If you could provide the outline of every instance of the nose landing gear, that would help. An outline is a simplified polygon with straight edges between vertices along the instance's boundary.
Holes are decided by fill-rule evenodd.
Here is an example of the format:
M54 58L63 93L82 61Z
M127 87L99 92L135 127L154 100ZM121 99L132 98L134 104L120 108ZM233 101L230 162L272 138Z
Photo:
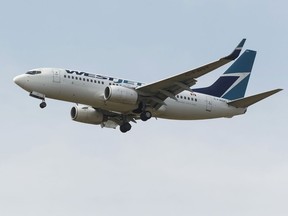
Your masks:
M41 109L45 108L47 105L45 101L44 100L39 104L41 105L39 105Z
M45 101L45 95L41 93L33 91L33 92L30 93L30 96L38 99L41 99L42 101L39 106L40 106L41 109L45 108L47 105Z

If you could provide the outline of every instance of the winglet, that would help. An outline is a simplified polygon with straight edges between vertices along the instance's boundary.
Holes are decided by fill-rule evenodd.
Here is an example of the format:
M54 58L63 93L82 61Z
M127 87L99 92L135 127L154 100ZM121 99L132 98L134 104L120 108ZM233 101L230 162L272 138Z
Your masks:
M241 40L241 41L231 54L225 57L224 58L224 59L231 60L235 60L239 55L242 49L242 47L243 47L246 40L245 38Z

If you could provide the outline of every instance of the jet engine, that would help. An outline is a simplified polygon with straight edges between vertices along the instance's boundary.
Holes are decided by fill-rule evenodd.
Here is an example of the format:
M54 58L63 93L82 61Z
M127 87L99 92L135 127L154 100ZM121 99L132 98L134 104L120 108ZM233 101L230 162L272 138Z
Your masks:
M74 106L73 108L72 106L71 112L70 112L72 120L79 122L91 124L100 124L103 122L104 118L104 117L103 113L98 111L91 107L87 106Z
M109 86L105 88L104 94L104 98L107 102L108 101L116 103L121 103L126 104L133 105L137 104L138 97L138 93L133 89L128 88L120 86Z

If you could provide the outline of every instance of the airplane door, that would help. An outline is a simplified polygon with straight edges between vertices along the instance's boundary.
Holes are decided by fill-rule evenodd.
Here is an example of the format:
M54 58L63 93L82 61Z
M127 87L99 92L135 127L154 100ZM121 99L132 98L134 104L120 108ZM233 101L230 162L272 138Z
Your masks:
M207 96L206 99L206 110L207 112L211 112L212 110L212 103L211 98Z
M54 70L53 73L53 82L60 83L60 71L56 70Z

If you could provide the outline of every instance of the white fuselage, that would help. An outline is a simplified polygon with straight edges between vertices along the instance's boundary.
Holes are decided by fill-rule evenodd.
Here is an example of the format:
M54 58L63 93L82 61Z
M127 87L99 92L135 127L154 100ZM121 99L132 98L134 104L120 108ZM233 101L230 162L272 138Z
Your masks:
M106 87L112 85L117 85L132 88L144 85L143 83L136 82L104 76L97 75L83 72L69 71L70 70L47 68L41 68L41 74L34 74L36 75L26 74L20 75L14 78L15 82L24 89L29 92L36 92L45 95L45 97L60 100L82 104L89 105L93 107L120 113L129 114L133 110L137 108L137 105L128 105L121 103L113 103L104 99L104 92ZM161 106L158 110L150 110L153 116L161 118L172 119L186 120L207 119L223 117L231 117L242 114L246 112L246 108L236 108L228 105L225 99L194 92L184 91L177 95L176 96L177 100L168 98L164 101L166 105Z

